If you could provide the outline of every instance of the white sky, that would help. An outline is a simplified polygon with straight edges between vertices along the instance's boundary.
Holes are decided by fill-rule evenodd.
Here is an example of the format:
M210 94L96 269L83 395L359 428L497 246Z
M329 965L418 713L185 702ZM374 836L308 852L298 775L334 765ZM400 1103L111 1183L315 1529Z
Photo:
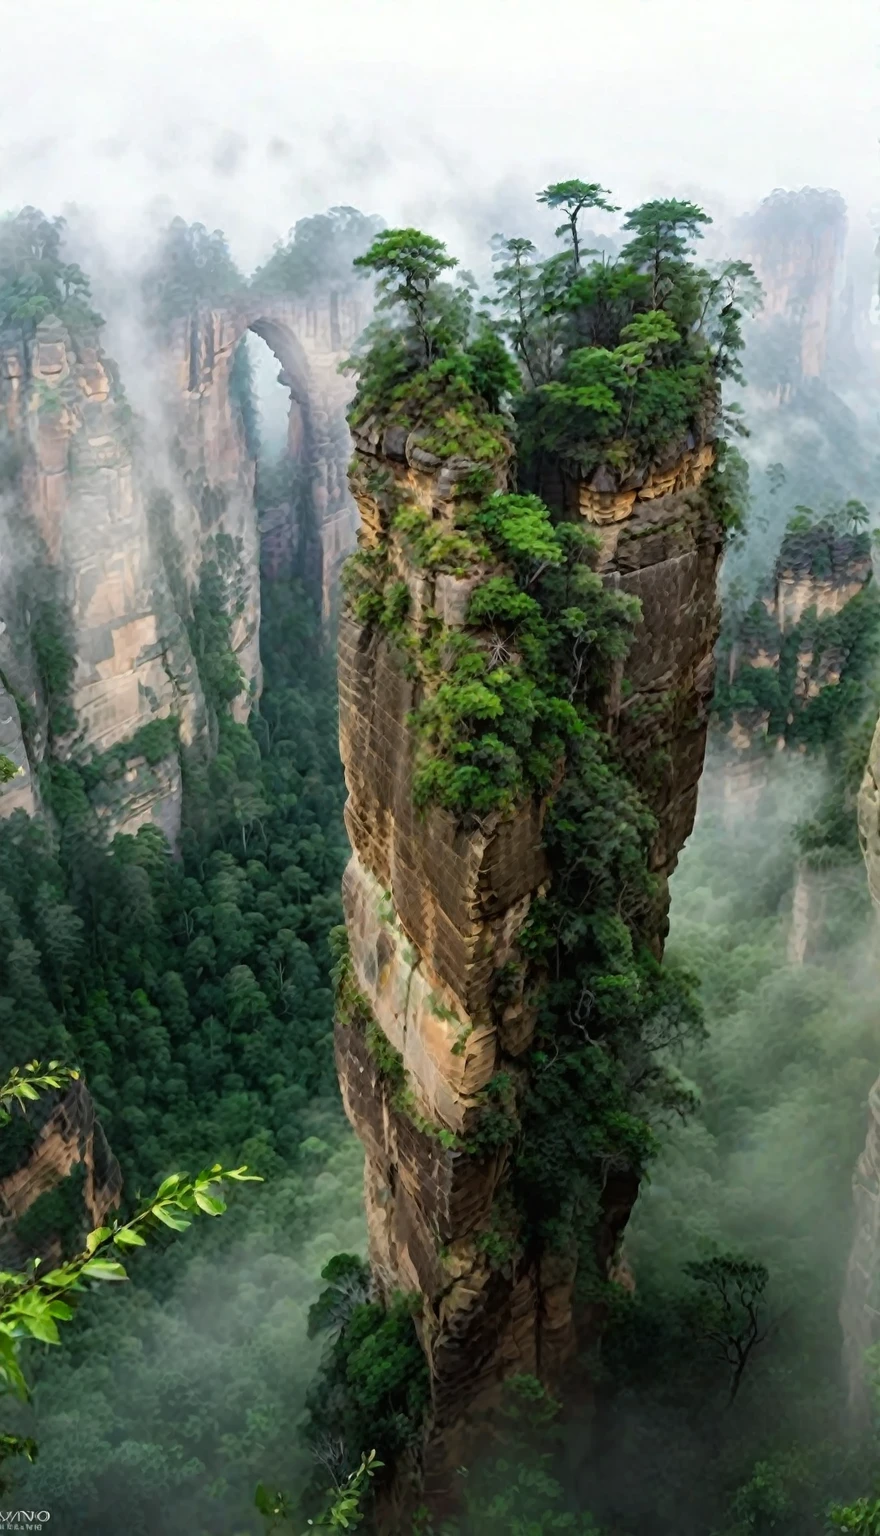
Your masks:
M877 180L880 127L880 6L876 0L435 0L116 0L0 0L0 208L33 202L52 213L71 201L94 209L119 239L134 238L148 204L165 197L163 209L225 228L241 263L251 267L300 216L345 201L396 222L419 222L461 247L498 229L534 231L533 191L548 180L574 175L602 181L625 208L649 195L695 195L717 216L744 209L776 186L835 186L857 216L880 202Z

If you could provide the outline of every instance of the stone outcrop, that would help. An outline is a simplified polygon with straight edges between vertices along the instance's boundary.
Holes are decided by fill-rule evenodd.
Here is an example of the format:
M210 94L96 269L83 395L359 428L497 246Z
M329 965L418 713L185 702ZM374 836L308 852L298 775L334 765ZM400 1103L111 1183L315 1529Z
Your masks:
M200 694L182 618L174 610L164 570L151 545L142 478L136 471L131 415L112 366L93 338L74 340L66 328L51 317L39 323L32 341L7 332L0 346L0 406L7 444L21 456L20 473L0 505L4 559L1 571L3 623L0 657L6 692L0 702L9 754L24 771L0 792L0 814L35 809L33 779L46 750L46 700L36 659L39 619L29 606L48 587L69 631L65 640L75 661L69 700L76 726L58 744L60 755L91 757L123 744L150 720L176 715L186 742L198 729ZM113 830L129 830L125 802L118 805ZM155 802L160 815L168 814L161 792ZM29 717L29 730L22 729L22 709Z
M872 576L872 560L868 539L842 534L829 543L827 573L819 574L810 547L798 547L798 539L786 538L777 565L774 610L781 637L795 629L808 609L814 608L818 619L839 614L853 597L861 592Z
M93 1101L82 1079L75 1080L64 1094L49 1094L28 1108L28 1124L35 1134L27 1154L13 1171L0 1178L0 1263L17 1268L34 1252L15 1234L16 1223L31 1209L40 1197L55 1190L76 1170L84 1170L80 1195L82 1232L101 1226L109 1213L118 1205L122 1186L121 1172L95 1114ZM41 1257L51 1262L61 1257L57 1236L49 1230L37 1245Z
M790 965L801 965L812 956L824 933L835 892L838 888L836 880L821 869L816 869L803 860L799 860L796 871L786 957Z
M557 505L568 517L577 513L599 530L603 545L597 566L607 583L639 601L642 614L629 655L618 667L609 693L607 726L617 739L629 772L658 819L658 834L652 852L652 869L665 879L671 874L694 821L714 680L714 650L720 619L715 583L722 549L722 529L713 520L702 485L715 460L712 444L691 445L675 463L653 470L635 489L609 494L578 481L564 481ZM612 524L608 524L606 495L617 503Z
M341 619L339 648L340 742L348 789L346 821L353 852L342 886L351 961L336 1028L336 1056L345 1109L366 1150L365 1193L372 1265L381 1292L416 1291L423 1302L419 1326L431 1376L431 1411L422 1464L427 1486L441 1497L468 1448L468 1416L495 1403L502 1379L519 1371L557 1381L576 1344L573 1257L507 1243L508 1147L480 1153L468 1148L488 1091L500 1073L521 1079L537 1016L517 938L535 898L546 890L551 872L542 839L545 803L532 796L506 817L494 813L468 823L437 807L418 815L412 803L417 741L411 717L422 687L403 646L346 611ZM603 537L600 568L607 584L641 599L642 615L629 656L608 682L606 724L659 820L650 860L663 885L691 828L705 744L718 614L714 587L723 539L704 481L714 459L710 446L694 444L680 459L625 491L558 479L556 503L559 514L591 522ZM410 634L423 634L440 620L452 631L464 625L469 594L490 568L453 576L414 567L388 513L401 498L426 512L440 529L454 527L459 479L475 466L425 455L415 434L366 426L357 434L352 486L361 512L361 548L383 551L395 578L408 586ZM608 1171L595 1232L596 1263L607 1275L637 1191L635 1177ZM658 951L666 928L662 899L655 932Z
M260 561L253 507L253 464L242 452L240 426L231 389L231 371L236 349L248 330L261 337L279 360L279 383L288 390L292 399L287 449L300 465L303 494L299 508L288 509L297 526L285 530L295 569L320 590L325 616L329 614L341 561L354 545L358 515L346 479L351 444L344 416L352 393L352 382L338 371L368 319L368 309L359 292L342 290L307 299L247 294L240 302L218 310L207 310L173 328L169 346L174 375L171 430L177 442L176 456L185 484L190 487L193 527L183 541L185 549L197 552L202 529L218 514L224 531L241 542L243 566L249 585L238 655L247 678L257 678Z
M12 761L17 771L15 777L0 788L0 803L3 815L10 815L17 810L22 810L29 815L34 815L38 807L37 788L25 744L19 707L13 694L0 681L0 754Z

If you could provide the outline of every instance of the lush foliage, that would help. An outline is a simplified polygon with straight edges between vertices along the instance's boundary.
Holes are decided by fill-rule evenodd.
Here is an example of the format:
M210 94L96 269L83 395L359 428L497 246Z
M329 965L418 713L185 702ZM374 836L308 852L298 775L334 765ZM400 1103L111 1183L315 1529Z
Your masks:
M355 1470L360 1449L369 1443L382 1458L392 1459L417 1441L429 1396L428 1366L414 1327L413 1314L419 1299L396 1295L386 1306L374 1295L368 1266L356 1256L339 1253L321 1272L327 1284L309 1312L309 1331L329 1336L321 1369L310 1388L307 1400L306 1437L323 1472L330 1471L336 1484ZM316 1492L324 1486L317 1477Z
M164 326L175 320L187 317L201 305L219 304L230 299L244 287L244 280L231 255L226 238L220 230L209 231L200 223L188 224L178 215L162 233L153 261L142 280L143 299L148 317L156 324Z
M206 670L218 749L209 761L188 757L180 861L151 828L101 850L90 813L91 774L114 764L56 764L49 787L60 821L60 842L47 826L18 815L0 825L0 1037L10 1065L35 1053L74 1061L84 1070L112 1149L121 1161L129 1206L177 1166L246 1163L267 1180L257 1199L230 1209L222 1239L198 1233L195 1252L145 1254L130 1293L111 1296L97 1315L86 1296L66 1354L36 1367L35 1418L20 1426L41 1444L33 1488L48 1492L90 1531L110 1530L119 1488L134 1496L145 1533L166 1519L181 1536L210 1509L220 1531L242 1530L259 1477L300 1480L302 1456L290 1441L317 1349L305 1341L306 1312L318 1271L336 1247L360 1242L358 1150L343 1133L332 1062L329 931L340 922L339 883L345 858L331 657L323 647L309 598L299 587L265 585L263 620L266 689L250 729L234 725L227 703L237 671L223 614L237 601L230 552L221 550L194 598L190 622L195 644L213 660ZM161 722L150 751L174 745L172 726ZM329 1226L325 1205L332 1188L336 1217ZM291 1375L294 1356L307 1362Z
M448 627L430 612L416 628L409 623L410 590L382 547L356 555L346 579L354 616L385 631L420 690L411 722L419 745L412 793L420 809L437 803L466 825L510 814L536 792L545 799L544 842L552 873L548 891L534 902L520 942L522 971L539 1012L535 1042L524 1062L528 1088L487 1090L476 1149L513 1142L513 1181L522 1242L537 1238L561 1251L580 1250L584 1290L596 1283L593 1244L603 1201L632 1195L657 1146L656 1128L692 1106L692 1094L671 1062L701 1027L688 976L658 964L652 947L661 896L649 869L649 847L657 826L598 719L612 666L625 658L639 606L607 586L593 568L597 541L572 524L557 522L535 494L492 492L491 479L465 464L451 519L433 520L385 475L367 483L413 566L474 578L463 627ZM587 208L609 208L598 185L568 181L547 188L541 200L564 211L565 252L540 263L522 240L503 243L498 279L501 319L489 333L510 340L530 388L513 398L518 440L528 460L552 456L585 471L597 463L624 470L637 442L644 460L675 456L719 429L719 381L736 370L741 306L756 296L750 268L736 263L713 275L693 267L688 256L708 216L689 203L652 203L626 216L630 240L618 262L584 266L577 221ZM469 435L447 433L452 411L445 397L432 417L430 390L443 378L475 390L471 360L473 305L467 286L442 281L454 263L441 243L415 230L392 230L379 237L360 263L377 274L380 310L391 317L365 337L353 420L377 414L384 425L416 427L418 445L443 461L489 459L474 448L481 430L495 427L487 392L471 394ZM515 977L498 977L499 1005ZM495 1245L501 1263L510 1250L505 1238Z
M300 219L290 232L286 241L277 244L271 256L254 274L252 285L259 293L289 295L300 297L322 286L335 284L348 285L352 276L352 265L376 237L381 221L374 216L366 216L348 205L330 208L326 213Z
M834 512L818 518L810 509L799 505L786 523L773 574L754 594L754 581L736 580L731 584L719 649L720 675L715 694L715 716L725 731L735 722L753 737L752 752L760 757L781 743L821 757L830 769L829 791L798 832L800 845L810 864L817 868L839 861L861 861L854 807L878 711L876 664L880 648L880 603L872 576L870 538L864 527L869 514L861 502L851 500ZM816 602L793 616L785 612L788 591L797 592L802 583L812 589L818 601L832 602L832 611L818 617Z
M672 922L667 959L698 974L708 1033L703 1043L689 1046L682 1065L699 1094L694 1114L668 1131L628 1230L625 1250L638 1284L634 1292L615 1287L603 1349L602 1428L595 1473L578 1455L579 1424L571 1426L572 1451L582 1468L577 1484L601 1524L628 1534L672 1530L678 1536L825 1535L827 1506L871 1489L877 1455L849 1427L840 1362L839 1304L852 1234L850 1176L865 1133L860 1106L876 1073L876 977L867 900L859 918L847 905L847 873L829 876L823 932L805 965L785 962L797 858L793 828L823 793L818 765L797 755L779 759L760 807L717 808L719 759L707 766L707 801L672 883ZM731 1403L736 1372L747 1349L749 1354Z
M355 265L377 277L377 319L367 329L347 367L357 373L357 389L350 419L356 425L377 414L392 425L420 430L422 450L439 458L457 454L479 462L496 463L506 455L505 423L497 414L506 396L519 386L516 368L485 316L474 317L473 280L466 272L454 283L439 280L458 265L440 241L415 229L397 229L381 233Z
M579 1501L567 1492L561 1479L559 1452L563 1439L558 1421L561 1408L534 1377L521 1375L508 1378L501 1410L492 1426L484 1454L474 1456L469 1465L460 1469L462 1513L435 1526L425 1511L414 1522L412 1536L508 1536L600 1536L591 1516L578 1507Z
M740 321L759 301L759 290L749 266L737 260L708 271L691 263L693 244L711 219L695 205L672 199L651 202L628 212L623 229L632 236L615 259L606 255L584 265L578 231L578 216L587 208L611 209L600 186L566 181L547 188L538 200L566 210L566 221L555 231L570 246L570 253L541 259L529 240L496 238L496 296L502 333L509 339L530 386L517 406L522 451L539 476L542 454L556 454L582 475L601 467L623 475L713 434L720 412L720 382L727 377L739 377Z
M146 1245L147 1239L162 1227L179 1232L190 1226L193 1214L221 1215L226 1207L221 1195L225 1182L250 1179L246 1167L226 1171L218 1163L193 1179L181 1174L168 1175L151 1199L141 1203L129 1221L114 1220L88 1233L84 1248L69 1259L45 1265L39 1257L33 1257L24 1271L0 1271L0 1393L28 1398L29 1390L21 1361L22 1347L28 1340L51 1345L61 1343L58 1324L73 1319L75 1305L90 1282L120 1281L129 1278L120 1257ZM0 1088L0 1131L11 1124L13 1107L22 1112L46 1091L60 1090L79 1077L77 1070L51 1060L45 1068L33 1060L23 1069L13 1068ZM32 1437L0 1434L0 1466L11 1457L23 1455L32 1463L37 1457L37 1446ZM7 1486L7 1475L0 1473L0 1486Z
M8 214L0 218L0 328L16 325L29 336L37 323L51 315L61 320L75 335L83 330L92 331L104 323L90 305L90 283L77 263L66 260L63 248L66 221L60 217L49 219L34 207L25 207L15 214Z

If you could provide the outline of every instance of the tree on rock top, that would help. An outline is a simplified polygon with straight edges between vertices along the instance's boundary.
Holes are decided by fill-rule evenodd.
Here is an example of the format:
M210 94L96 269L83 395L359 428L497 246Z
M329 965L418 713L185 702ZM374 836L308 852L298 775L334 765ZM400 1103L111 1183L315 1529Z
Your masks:
M609 212L617 212L619 207L608 202L608 190L595 183L588 183L578 179L570 179L551 184L538 194L538 201L553 209L560 208L564 211L565 220L555 231L557 237L567 237L570 241L575 273L579 273L581 253L579 243L578 218L585 209L598 209Z
M430 298L432 289L443 272L458 266L457 259L449 255L443 242L412 228L386 230L376 238L368 251L356 259L354 265L376 274L379 298L377 309L388 310L402 304L421 343L423 366L429 366L437 354L437 340L431 314Z

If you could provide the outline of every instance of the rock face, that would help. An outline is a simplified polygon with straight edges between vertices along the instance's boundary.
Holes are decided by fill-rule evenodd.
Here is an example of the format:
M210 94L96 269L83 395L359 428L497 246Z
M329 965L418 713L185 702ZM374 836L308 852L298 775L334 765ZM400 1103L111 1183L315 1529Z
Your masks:
M300 573L321 588L325 616L329 613L341 561L354 545L358 515L345 478L351 446L345 416L353 385L337 371L369 318L366 305L357 291L334 291L312 300L247 295L236 307L205 311L174 328L170 346L175 378L172 430L178 442L177 455L185 483L195 490L193 516L203 524L220 507L224 530L242 543L243 564L251 584L239 654L247 678L257 678L258 656L254 650L259 614L259 552L253 509L253 463L242 454L239 423L233 395L232 366L237 347L248 329L263 339L279 361L279 382L290 391L291 411L288 447L301 466L305 493L298 526L287 532ZM184 540L185 549L198 551L199 535L195 527Z
M139 441L121 385L95 334L75 337L54 318L43 320L29 340L17 330L0 335L0 748L22 771L0 790L0 815L38 808L37 771L47 751L49 701L37 611L39 592L49 589L66 627L65 645L76 659L69 699L76 725L53 739L54 754L86 760L132 743L123 773L96 807L109 835L153 821L173 838L179 825L181 789L177 754L154 766L145 764L134 737L148 723L174 716L185 747L204 733L207 715L187 632L188 594L198 583L200 567L223 543L234 555L238 599L231 639L247 683L235 706L242 720L259 692L260 533L254 499L254 464L231 374L236 349L248 328L264 338L278 357L291 400L290 444L303 486L294 530L282 530L298 571L322 593L324 612L329 615L339 564L354 542L356 514L344 475L351 446L344 416L351 385L336 370L367 318L363 304L343 291L307 301L247 297L234 308L205 311L173 326L158 364L164 423L148 442ZM164 516L156 515L156 490L163 491Z
M31 342L11 332L0 339L0 406L7 452L19 455L19 475L0 505L4 560L1 568L3 629L0 654L5 689L0 705L8 754L24 769L0 794L0 814L36 807L33 776L46 750L46 659L40 671L40 650L46 648L36 607L49 584L69 630L67 642L76 662L68 698L77 723L65 740L64 753L99 754L129 739L148 719L178 714L185 739L195 731L199 696L183 624L172 608L163 572L152 551L144 499L134 468L130 413L110 362L99 350L96 338L73 340L68 330L51 318L40 323Z
M723 795L733 816L761 799L774 753L803 745L798 730L810 703L842 680L857 637L824 622L840 616L874 581L869 537L863 534L836 532L822 523L785 537L771 584L748 611L733 620L724 659L725 676L735 706L724 715L719 731L723 753ZM813 892L814 884L805 873L797 898L800 923L804 916L807 884ZM792 939L795 953L800 951L801 941ZM767 687L766 673L772 673L772 687Z
M82 1230L87 1231L102 1225L109 1212L118 1205L122 1186L121 1173L95 1114L92 1099L82 1079L75 1081L63 1096L48 1095L30 1108L28 1122L36 1133L28 1154L13 1171L0 1178L0 1262L14 1266L23 1264L35 1250L15 1234L15 1224L29 1211L40 1197L54 1191L78 1168L84 1172L79 1199ZM60 1257L60 1245L51 1228L38 1239L36 1251L49 1262Z
M412 806L416 740L410 720L421 686L406 662L405 648L345 612L340 623L340 742L348 789L346 820L353 851L342 886L351 961L336 1030L337 1064L345 1109L366 1150L365 1194L373 1269L381 1292L416 1291L422 1300L420 1333L430 1369L432 1400L423 1467L427 1488L442 1495L467 1452L469 1414L493 1405L504 1377L524 1371L554 1382L575 1348L574 1260L532 1249L493 1253L493 1231L508 1191L508 1147L478 1154L467 1147L485 1091L501 1071L516 1078L535 1029L536 1009L526 989L517 938L536 895L546 890L550 872L542 840L545 803L533 796L509 816L489 815L470 827L436 807L419 817ZM604 539L600 565L606 582L640 598L644 615L628 658L611 681L605 710L632 776L640 783L659 819L651 864L662 880L669 875L691 826L704 751L718 617L714 586L723 537L701 484L714 458L710 447L695 448L629 493L558 481L557 510L595 525ZM361 512L361 547L385 550L392 571L410 590L409 622L416 635L441 619L452 630L463 626L469 593L486 572L462 577L428 573L411 565L404 542L390 525L389 508L401 493L442 527L454 524L456 478L468 465L437 466L403 431L369 432L357 436L352 485ZM638 1189L632 1175L607 1176L595 1232L596 1260L606 1275ZM655 945L662 947L666 905L661 903Z
M714 461L714 448L706 444L687 448L675 463L650 472L636 489L605 493L581 482L563 479L554 493L553 485L542 488L550 505L569 518L581 517L599 532L603 545L598 567L608 584L639 600L642 614L630 652L612 680L606 726L618 739L627 768L658 820L658 833L652 853L652 870L666 880L693 825L699 781L702 771L714 677L713 653L719 627L716 581L722 546L722 530L713 520L700 488Z
M784 401L801 382L822 377L836 328L846 324L845 285L842 280L842 260L846 237L846 209L842 198L836 193L804 188L801 192L773 192L741 226L748 254L764 290L764 304L758 324L769 334L773 332L786 360L774 385Z

